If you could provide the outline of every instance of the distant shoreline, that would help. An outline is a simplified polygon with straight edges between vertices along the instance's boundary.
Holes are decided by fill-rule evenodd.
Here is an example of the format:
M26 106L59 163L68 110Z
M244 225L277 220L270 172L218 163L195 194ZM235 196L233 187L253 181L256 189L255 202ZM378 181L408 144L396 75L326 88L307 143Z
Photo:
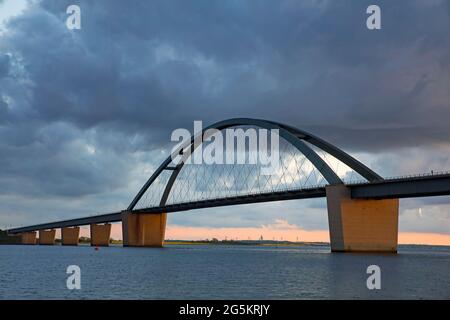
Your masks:
M234 245L238 245L277 246L330 246L330 242L309 242L280 240L281 241L275 240L219 240L215 239L211 240L207 239L203 240L179 240L169 239L164 241L164 245ZM0 245L17 244L19 240L18 236L8 236L6 232L0 229ZM430 246L449 247L448 245L422 244L399 244L399 246ZM80 237L79 244L90 244L90 237ZM110 239L110 245L121 245L123 244L122 240ZM61 239L55 239L55 244L59 245L61 243Z
M280 241L276 241L254 240L223 240L219 241L201 240L165 240L164 243L166 245L248 245L271 246L312 246L329 245L329 243L323 242L302 242Z

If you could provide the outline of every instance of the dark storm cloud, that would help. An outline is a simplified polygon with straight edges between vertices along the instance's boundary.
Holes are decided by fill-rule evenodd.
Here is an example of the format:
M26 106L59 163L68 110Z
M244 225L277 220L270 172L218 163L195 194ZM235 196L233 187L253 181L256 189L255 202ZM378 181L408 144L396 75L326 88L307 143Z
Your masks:
M410 2L380 3L383 10L383 31L369 32L365 26L367 3L313 1L302 3L291 1L278 2L206 1L163 1L137 2L124 8L122 1L79 2L82 9L82 30L69 32L64 26L65 10L70 1L43 1L38 8L34 8L10 24L11 31L6 40L6 49L22 57L29 77L33 82L33 116L45 121L67 121L81 128L89 128L101 125L106 129L146 135L149 139L166 142L168 130L180 126L188 127L193 119L202 119L208 122L226 117L243 116L270 118L309 128L350 148L372 150L402 146L439 140L448 141L449 133L445 119L449 115L448 94L450 67L448 30L450 26L448 1L432 5ZM160 130L165 133L154 136Z
M0 194L17 194L41 197L45 195L73 197L107 193L126 185L136 189L150 174L138 172L145 163L153 169L163 156L161 149L167 149L171 130L180 127L192 128L192 120L203 120L205 124L231 117L254 117L281 121L311 131L351 152L371 153L411 147L449 144L450 90L450 3L446 1L376 1L382 8L382 31L368 31L365 24L368 1L139 1L44 1L31 5L23 14L9 21L6 33L0 36ZM75 3L81 6L82 29L70 31L65 27L66 7ZM383 159L373 161L377 168L383 168ZM130 200L128 192L118 203L123 204ZM396 163L388 167L394 173Z

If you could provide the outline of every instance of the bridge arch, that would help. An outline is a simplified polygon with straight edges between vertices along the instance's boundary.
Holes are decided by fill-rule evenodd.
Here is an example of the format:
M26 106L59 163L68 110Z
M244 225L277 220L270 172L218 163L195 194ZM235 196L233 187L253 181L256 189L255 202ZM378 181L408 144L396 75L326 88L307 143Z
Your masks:
M207 130L212 129L223 130L231 127L244 126L253 126L270 130L278 128L280 137L284 139L308 159L327 181L331 185L344 184L337 174L330 167L307 143L313 145L317 148L331 155L359 174L370 182L383 180L383 178L366 166L351 156L335 146L305 131L287 125L272 121L246 118L235 118L215 123L203 129L202 132L192 137L190 142L181 146L163 162L151 176L140 190L128 207L128 211L134 210L137 204L149 188L161 174L164 170L170 170L171 174L164 188L159 205L162 206L166 205L167 200L175 182L184 165L184 161L182 161L175 167L171 167L172 158L177 155L183 150L194 145L194 141L199 135L203 135Z

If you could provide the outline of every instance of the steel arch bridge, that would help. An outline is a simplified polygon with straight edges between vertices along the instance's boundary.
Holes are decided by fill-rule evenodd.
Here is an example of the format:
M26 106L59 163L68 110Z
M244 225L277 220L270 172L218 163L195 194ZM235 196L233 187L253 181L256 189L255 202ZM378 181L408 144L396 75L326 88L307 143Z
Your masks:
M327 197L327 204L331 251L374 251L397 252L399 198L450 195L450 172L385 179L351 156L333 145L305 131L283 124L272 121L244 118L237 118L218 122L205 128L176 150L160 165L139 191L126 210L119 212L16 228L7 230L9 234L21 234L21 244L35 244L38 230L40 244L54 244L56 227L62 229L62 244L77 245L80 225L91 225L91 245L109 245L111 222L122 222L122 230L124 246L152 246L159 247L163 245L167 213L193 209L294 199ZM235 166L228 171L222 168L227 166L214 167L209 176L197 169L195 165L188 165L186 161L198 146L195 142L200 135L205 139L210 129L223 130L233 127L255 127L270 130L278 130L279 137L284 141L286 161L282 163L281 173L275 174L275 183L269 179L252 178L253 169L246 169L243 175L233 175L238 171ZM353 172L360 176L363 181L350 183L341 177L339 170L334 170L327 159L327 155L346 166ZM318 180L312 185L306 185L313 173ZM174 164L172 159L181 154L181 162ZM195 193L200 184L201 190L200 197ZM296 179L306 174L308 179ZM190 155L183 152L191 149ZM233 182L229 185L227 179ZM291 180L285 179L290 176Z
M283 124L272 121L246 118L236 118L215 123L205 128L196 135L192 137L190 142L181 146L170 155L157 169L143 186L128 207L128 211L164 212L206 207L279 200L288 199L292 196L301 197L299 191L307 197L314 196L314 189L323 188L326 184L335 185L344 183L339 176L330 166L309 144L330 155L347 166L369 182L376 182L383 181L382 177L351 156L335 146L305 131ZM194 150L197 146L193 144L199 136L204 136L211 129L221 130L242 126L251 126L269 130L275 129L279 131L279 136L303 156L324 177L324 182L319 186L276 191L272 190L266 192L262 190L256 194L249 194L235 195L231 197L220 196L213 199L202 199L173 204L168 204L168 199L180 173L185 165L186 157L176 166L172 166L172 159L187 149ZM156 205L137 208L138 203L165 171L169 171L170 175L163 183L163 189Z

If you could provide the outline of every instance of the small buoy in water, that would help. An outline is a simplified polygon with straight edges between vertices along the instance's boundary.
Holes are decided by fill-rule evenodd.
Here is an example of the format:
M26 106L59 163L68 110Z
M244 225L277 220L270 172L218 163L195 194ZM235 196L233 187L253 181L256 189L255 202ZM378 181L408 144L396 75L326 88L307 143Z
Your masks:
M97 247L96 245L95 250L98 251L99 249L98 245Z

